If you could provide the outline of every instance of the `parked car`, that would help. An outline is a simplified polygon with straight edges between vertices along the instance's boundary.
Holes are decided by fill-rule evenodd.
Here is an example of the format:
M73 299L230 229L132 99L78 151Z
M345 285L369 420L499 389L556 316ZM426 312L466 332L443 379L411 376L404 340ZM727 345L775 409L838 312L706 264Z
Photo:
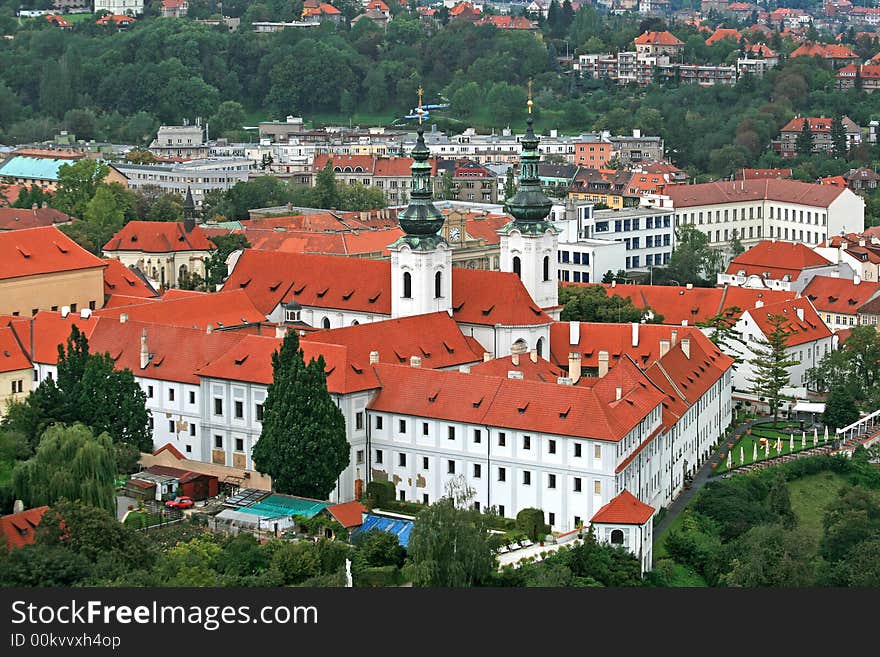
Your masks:
M166 501L166 507L171 508L185 509L194 506L194 502L191 497L186 496L182 496L171 500Z

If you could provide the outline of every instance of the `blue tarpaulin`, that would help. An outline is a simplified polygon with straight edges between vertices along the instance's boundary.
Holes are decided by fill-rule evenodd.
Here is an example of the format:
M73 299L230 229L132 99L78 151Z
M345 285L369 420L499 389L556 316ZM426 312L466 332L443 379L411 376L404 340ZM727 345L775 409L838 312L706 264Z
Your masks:
M372 529L376 529L396 535L401 546L405 548L408 546L409 537L413 526L413 522L408 520L379 516L367 513L363 523L354 533L368 531Z

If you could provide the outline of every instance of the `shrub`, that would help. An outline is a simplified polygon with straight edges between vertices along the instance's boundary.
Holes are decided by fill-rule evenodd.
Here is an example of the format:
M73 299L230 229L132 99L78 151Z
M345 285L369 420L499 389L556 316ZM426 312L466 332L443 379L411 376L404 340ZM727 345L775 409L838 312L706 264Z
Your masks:
M374 506L383 506L389 501L395 499L395 487L393 483L388 481L372 481L367 484L366 491L367 496Z
M392 565L366 568L358 573L355 578L355 585L359 587L383 587L398 586L403 583L403 578L400 569Z
M544 514L543 510L535 508L524 508L516 515L516 526L519 531L524 533L533 541L538 540L538 536L542 534L546 534L550 532L550 527L544 523Z

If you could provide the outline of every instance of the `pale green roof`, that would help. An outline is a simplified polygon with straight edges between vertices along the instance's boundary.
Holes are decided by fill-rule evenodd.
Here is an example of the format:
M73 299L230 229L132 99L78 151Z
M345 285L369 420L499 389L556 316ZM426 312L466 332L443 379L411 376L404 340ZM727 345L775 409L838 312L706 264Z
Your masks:
M58 170L62 164L73 164L70 160L13 156L0 169L0 178L5 177L58 181Z

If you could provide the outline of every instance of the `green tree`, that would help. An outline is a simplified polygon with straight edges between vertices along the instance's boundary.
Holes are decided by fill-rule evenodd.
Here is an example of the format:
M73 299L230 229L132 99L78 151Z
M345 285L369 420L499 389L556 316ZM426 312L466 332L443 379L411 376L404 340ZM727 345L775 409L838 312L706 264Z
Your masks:
M73 163L61 165L58 170L58 182L52 205L59 210L77 218L84 218L87 206L95 195L101 182L105 179L109 172L109 166L97 160L86 158Z
M211 136L215 138L230 135L234 136L241 131L245 121L245 110L240 102L228 100L221 103L212 117L210 118L209 125L211 132Z
M52 194L35 185L21 189L16 200L11 207L30 209L35 205L40 208L44 203L48 203L52 199Z
M636 307L630 297L616 294L609 296L608 290L600 285L579 286L575 285L566 285L559 288L559 302L563 307L561 315L562 321L607 322L615 323L624 322L641 322L647 315L649 310ZM653 322L662 322L662 318L658 315L652 318Z
M812 154L814 146L814 139L812 131L807 118L805 118L803 124L802 129L795 142L795 149L798 155L808 157Z
M787 529L793 529L797 524L797 518L794 513L791 504L790 493L784 475L778 472L768 493L768 502L770 511L777 516L781 525Z
M103 247L123 226L125 222L125 213L112 189L108 186L101 184L86 205L81 221L63 225L61 230L84 248L96 254L101 254Z
M761 525L751 529L736 542L730 571L720 578L724 585L738 587L795 587L810 586L815 583L814 567L811 557L811 545L815 542L809 533L799 530L788 530L780 526L772 525Z
M475 81L470 81L461 86L451 97L451 106L458 114L464 118L468 118L472 117L481 104L483 98L483 94L479 85Z
M409 561L403 572L416 586L433 587L470 587L487 582L495 567L495 558L488 542L488 529L485 516L467 506L474 493L463 488L459 497L451 485L447 490L447 495L417 515L408 544Z
M258 470L272 476L275 491L326 500L336 484L339 476L349 463L349 446L346 438L344 418L327 391L324 357L320 357L305 364L297 333L289 331L279 350L272 355L273 381L268 388L260 439L253 449L253 460Z
M397 536L388 532L373 529L366 532L359 532L353 536L352 541L357 549L353 563L353 571L362 568L393 566L400 568L404 563L406 552L399 542Z
M740 234L737 229L733 229L732 233L732 237L729 243L729 252L731 259L735 258L745 252L745 248L740 238Z
M516 194L516 188L514 170L513 166L509 166L507 170L504 189L504 200L505 204Z
M96 437L89 428L80 423L71 426L55 425L45 431L34 457L16 465L13 474L13 485L16 496L24 501L27 507L31 507L54 504L63 498L75 500L115 513L116 505L114 482L116 471L116 463L111 437L105 433Z
M834 562L846 559L858 544L867 540L876 540L880 533L880 506L875 492L859 486L853 486L842 489L839 499L827 507L823 521L823 534L820 540L820 554L827 561Z
M692 283L699 286L706 285L714 285L715 279L713 272L717 272L717 255L709 245L708 236L691 224L682 224L676 231L676 247L666 268L654 271L655 283L660 279L675 280L681 285Z
M751 343L755 356L749 361L754 369L754 376L750 381L753 385L753 392L765 398L774 417L774 422L778 421L778 413L783 400L781 390L790 384L788 369L796 364L789 356L787 352L787 344L789 332L787 328L788 318L779 314L771 316L768 320L771 329L765 338L758 339Z
M151 204L145 219L149 221L182 221L184 217L183 207L184 199L179 194L173 193L165 193L160 196Z
M733 342L738 342L740 334L735 330L736 320L742 314L742 309L737 306L732 306L724 309L719 313L701 322L697 322L697 327L711 330L707 334L711 342L722 351L734 359L734 369L743 359L738 355L739 351L733 347Z
M832 143L832 152L835 158L845 158L848 152L847 143L847 135L845 127L840 116L836 115L832 122L830 130L830 135Z
M252 248L245 234L239 233L231 233L227 235L220 235L209 238L217 247L208 257L205 264L206 270L206 282L211 286L215 286L223 282L228 275L227 259L234 251Z
M332 159L316 174L315 185L315 191L319 207L331 209L340 207L341 201L340 193L333 168Z
M852 386L848 385L840 385L832 388L825 404L825 409L822 415L822 423L831 431L848 426L860 418L856 396Z

